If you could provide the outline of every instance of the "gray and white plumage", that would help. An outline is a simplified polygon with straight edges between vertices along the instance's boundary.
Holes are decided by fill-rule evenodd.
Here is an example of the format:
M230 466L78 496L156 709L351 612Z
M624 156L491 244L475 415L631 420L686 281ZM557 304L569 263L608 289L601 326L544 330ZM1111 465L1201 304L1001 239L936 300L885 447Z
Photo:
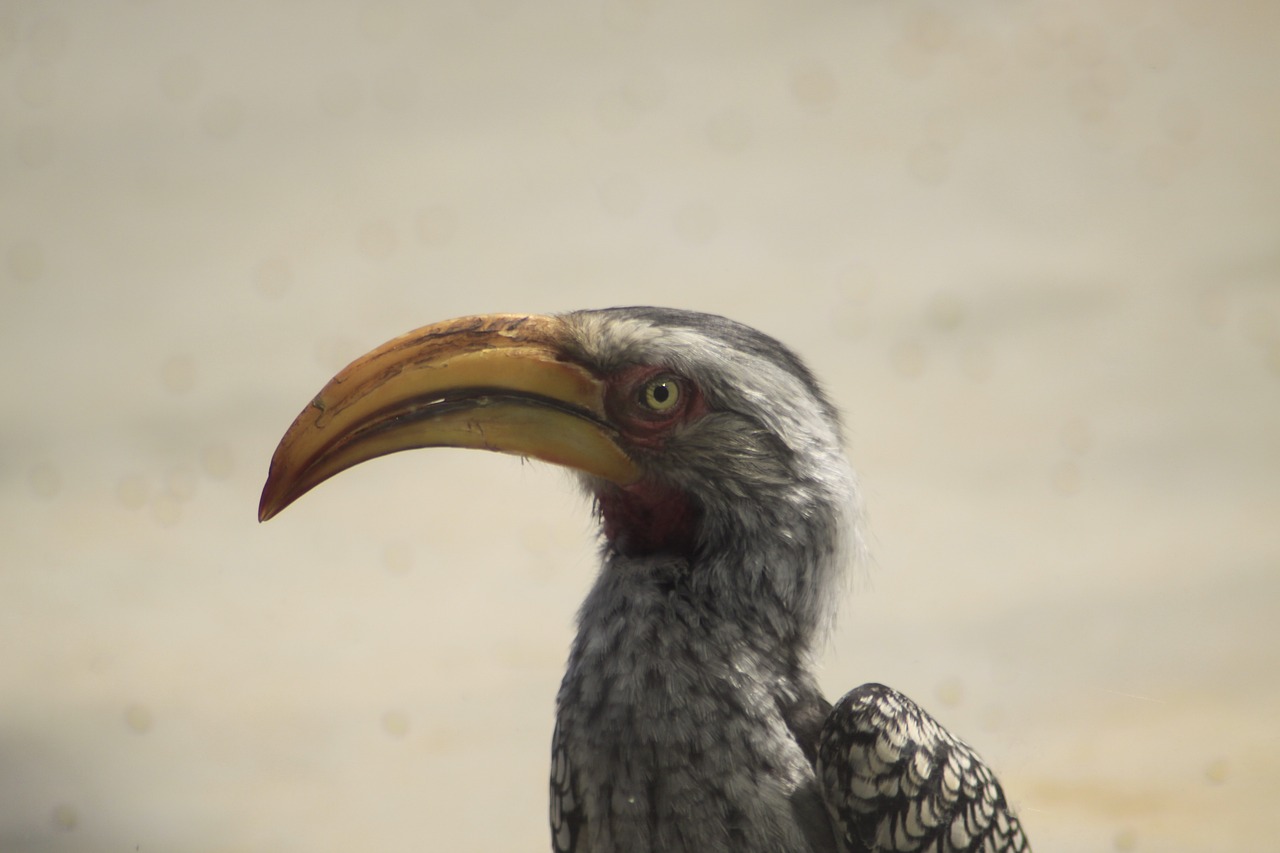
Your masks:
M811 671L812 656L831 620L845 565L860 552L857 484L842 450L840 419L813 376L793 352L762 333L720 317L668 309L628 308L565 314L575 359L604 375L638 365L660 367L697 388L706 412L679 425L656 447L637 446L630 451L646 472L646 487L638 493L584 474L584 486L597 502L606 534L601 571L579 614L579 630L558 697L551 786L553 848L559 853L717 853L855 853L859 851L1024 851L1030 849L995 777L980 759L907 698L878 684L858 687L833 707L822 697Z
M842 450L840 418L811 373L790 350L758 331L714 315L655 308L621 308L560 315L482 315L435 323L394 338L357 359L332 378L294 420L273 455L259 506L259 520L268 520L318 484L368 459L417 447L467 447L528 455L577 470L599 513L604 548L602 569L579 612L577 635L558 697L551 786L553 847L559 853L907 853L1018 853L1028 846L995 778L979 758L905 697L876 684L858 687L833 707L824 699L811 672L812 655L831 623L846 565L861 553L857 483Z

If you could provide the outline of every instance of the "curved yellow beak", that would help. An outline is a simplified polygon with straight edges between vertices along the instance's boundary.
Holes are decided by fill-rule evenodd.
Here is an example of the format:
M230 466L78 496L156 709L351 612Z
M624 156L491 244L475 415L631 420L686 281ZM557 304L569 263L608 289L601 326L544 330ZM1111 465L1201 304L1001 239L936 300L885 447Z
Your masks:
M641 472L620 445L604 409L605 382L567 358L565 322L555 317L528 315L489 315L461 318L423 327L386 343L351 363L331 380L293 422L275 451L259 506L259 521L268 520L315 486L346 469L373 458L407 449L438 446L476 448L527 456L575 468L618 483L633 483Z

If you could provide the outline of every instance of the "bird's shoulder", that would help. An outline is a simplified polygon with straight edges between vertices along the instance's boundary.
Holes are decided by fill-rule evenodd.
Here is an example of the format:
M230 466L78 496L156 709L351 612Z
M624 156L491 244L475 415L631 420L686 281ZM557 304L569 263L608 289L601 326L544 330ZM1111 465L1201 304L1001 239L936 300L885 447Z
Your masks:
M956 738L913 701L883 684L866 684L847 693L832 709L818 734L816 770L838 833L849 853L879 853L883 851L929 851L939 853L1029 853L1030 848L1017 818L1013 813L993 772L970 747Z

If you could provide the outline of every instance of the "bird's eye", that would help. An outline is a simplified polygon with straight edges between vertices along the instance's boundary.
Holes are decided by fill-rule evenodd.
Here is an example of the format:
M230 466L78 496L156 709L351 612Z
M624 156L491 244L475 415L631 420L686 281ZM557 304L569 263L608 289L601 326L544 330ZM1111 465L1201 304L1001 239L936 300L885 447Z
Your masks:
M662 376L648 381L642 386L640 394L640 402L647 409L653 412L662 413L670 411L679 404L681 393L681 388L678 380L670 376Z

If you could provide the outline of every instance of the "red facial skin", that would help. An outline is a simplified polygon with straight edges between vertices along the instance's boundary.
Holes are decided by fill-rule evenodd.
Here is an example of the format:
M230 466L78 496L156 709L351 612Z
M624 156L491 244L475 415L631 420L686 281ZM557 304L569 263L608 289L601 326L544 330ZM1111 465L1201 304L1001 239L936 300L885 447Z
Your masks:
M616 550L626 555L642 555L658 553L691 556L696 543L695 533L701 513L695 501L681 491L645 478L628 486L607 485L596 497L602 515L605 536ZM660 452L672 434L682 426L705 415L709 408L696 385L664 368L636 366L621 370L610 378L606 407L611 421L620 431L625 442L639 449ZM643 403L643 392L647 383L656 378L670 378L679 384L680 394L673 408L660 412L652 411Z

